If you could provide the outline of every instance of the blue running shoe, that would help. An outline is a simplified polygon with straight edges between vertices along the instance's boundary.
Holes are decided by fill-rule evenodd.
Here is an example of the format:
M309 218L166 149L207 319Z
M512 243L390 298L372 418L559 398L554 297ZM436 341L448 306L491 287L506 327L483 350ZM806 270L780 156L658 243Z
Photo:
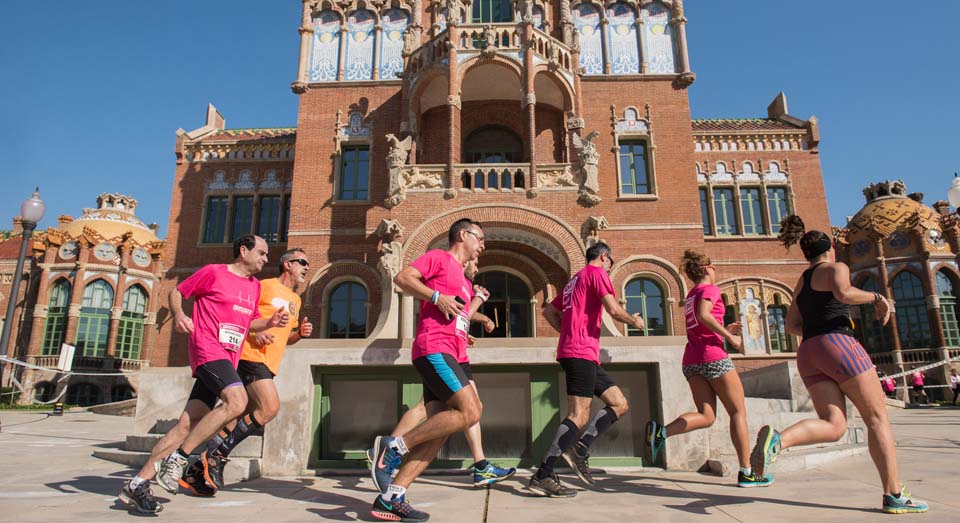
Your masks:
M374 503L370 513L374 518L384 521L415 522L424 522L429 520L429 514L415 509L406 501L402 498L395 499L390 502L383 500L382 496L378 496Z
M746 474L741 471L738 474L738 487L745 488L766 487L771 485L774 481L774 477L770 474L764 476L760 476L753 472Z
M656 463L659 453L663 450L666 439L666 431L664 426L659 424L657 421L652 420L648 422L646 429L646 443L651 449L651 454L652 456L651 463Z
M392 481L392 475L394 471L400 464L403 457L388 445L395 439L389 436L379 436L375 439L374 448L374 453L375 459L371 468L371 475L375 488L382 494L386 492Z
M922 513L929 510L928 504L921 501L912 499L910 494L901 484L901 491L899 496L895 496L887 494L883 495L883 504L882 509L883 513L896 514Z
M759 477L765 477L765 473L768 467L775 462L780 452L780 441L781 437L780 433L769 426L763 426L758 433L756 445L752 451L750 458L751 467L753 472Z
M516 472L516 468L512 467L508 469L501 468L489 462L484 469L478 469L474 466L473 473L473 483L475 487L480 487L494 484L512 477Z

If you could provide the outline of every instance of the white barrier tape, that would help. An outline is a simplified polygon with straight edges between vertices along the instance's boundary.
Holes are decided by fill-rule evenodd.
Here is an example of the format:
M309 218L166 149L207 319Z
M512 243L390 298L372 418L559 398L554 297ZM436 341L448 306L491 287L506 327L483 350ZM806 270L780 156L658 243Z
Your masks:
M885 376L880 379L889 378L894 379L912 374L917 371L921 372L957 361L960 361L960 357L956 357L954 358L949 358L944 360L906 371L895 374Z
M124 376L138 373L140 371L131 371L121 370L111 373L76 372L72 371L64 372L58 369L39 366L31 364L5 356L0 356L0 361L17 365L33 370L44 371L55 373L62 373L67 375L84 376Z

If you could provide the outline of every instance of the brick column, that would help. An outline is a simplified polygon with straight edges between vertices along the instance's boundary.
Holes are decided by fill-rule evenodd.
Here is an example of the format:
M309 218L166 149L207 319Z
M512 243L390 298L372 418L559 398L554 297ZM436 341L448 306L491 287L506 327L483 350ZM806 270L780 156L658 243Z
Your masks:
M445 184L446 188L444 197L448 199L456 197L457 191L457 183L454 165L459 157L460 135L460 116L462 107L459 87L457 51L458 33L458 13L456 17L448 15L448 23L447 27L449 48L448 61L448 145L447 168Z

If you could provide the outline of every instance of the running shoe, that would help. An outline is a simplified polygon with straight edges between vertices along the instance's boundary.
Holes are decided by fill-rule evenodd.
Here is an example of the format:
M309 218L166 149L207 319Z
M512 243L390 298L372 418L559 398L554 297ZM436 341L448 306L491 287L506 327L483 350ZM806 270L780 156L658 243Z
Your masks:
M780 451L780 441L781 437L780 433L769 426L763 426L758 433L756 445L752 451L750 458L752 471L758 476L765 477L765 473L768 467L775 462Z
M487 485L491 485L509 478L513 476L516 472L516 468L511 467L507 469L501 468L489 462L484 469L473 468L473 483L475 487L481 487Z
M575 446L562 453L562 457L568 465L583 482L590 486L595 485L595 481L591 475L588 461L589 455L580 455Z
M180 486L188 490L194 495L200 497L212 497L216 494L217 490L206 483L203 473L202 465L197 461L185 470L184 474L179 481Z
M762 477L753 472L746 474L741 471L738 474L738 487L745 488L766 487L770 485L774 482L774 477L770 473Z
M561 484L557 475L555 474L539 480L536 475L532 476L527 487L527 489L547 497L572 497L576 496L577 492Z
M375 488L383 495L387 490L392 481L392 475L395 469L400 465L402 458L389 444L394 438L387 436L379 436L375 439L374 446L374 454L375 458L373 466L371 468L371 475Z
M646 429L646 445L651 448L651 463L656 463L659 453L663 450L666 439L666 428L654 420L648 422Z
M911 494L901 485L901 491L899 496L895 496L888 494L883 495L882 510L884 513L897 514L922 513L929 510L928 504L924 502L917 500L911 498Z
M136 512L150 514L155 514L163 511L163 506L153 497L152 492L149 486L149 481L145 481L137 489L132 489L129 481L125 484L118 496L119 501L133 508Z
M383 500L382 496L377 496L370 513L374 518L384 521L415 522L426 522L429 518L429 514L415 509L402 497L389 502Z
M156 481L163 489L172 494L176 495L179 488L179 481L182 476L188 464L188 459L178 456L174 453L159 462L154 462L154 467L157 472Z
M215 489L221 489L224 485L223 475L225 466L229 459L221 456L215 452L204 450L200 457L200 461L202 468L203 476L209 486Z

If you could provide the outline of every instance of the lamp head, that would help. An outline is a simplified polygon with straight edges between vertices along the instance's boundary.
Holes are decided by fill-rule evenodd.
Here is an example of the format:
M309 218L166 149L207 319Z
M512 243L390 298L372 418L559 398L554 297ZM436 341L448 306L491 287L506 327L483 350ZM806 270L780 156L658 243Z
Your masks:
M45 209L45 205L40 195L38 186L30 197L22 203L20 209L20 213L21 219L25 222L30 222L36 224L42 219Z

